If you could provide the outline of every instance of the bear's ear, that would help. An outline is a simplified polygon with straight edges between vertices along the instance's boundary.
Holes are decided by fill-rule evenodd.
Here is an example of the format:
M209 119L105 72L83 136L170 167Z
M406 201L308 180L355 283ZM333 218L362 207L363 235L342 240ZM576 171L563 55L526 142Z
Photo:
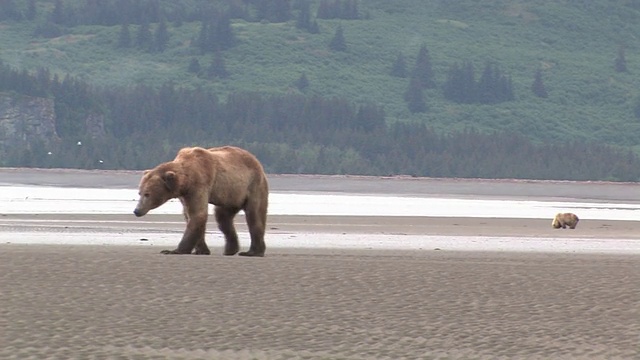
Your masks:
M178 187L178 181L177 174L173 171L167 171L163 174L162 178L168 190L172 192L176 191Z
M146 175L152 171L149 169L146 170L144 170L143 175Z

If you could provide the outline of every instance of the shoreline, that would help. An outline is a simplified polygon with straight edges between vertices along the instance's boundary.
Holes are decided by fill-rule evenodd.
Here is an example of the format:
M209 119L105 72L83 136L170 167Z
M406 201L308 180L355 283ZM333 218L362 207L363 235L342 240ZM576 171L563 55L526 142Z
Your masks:
M492 198L534 199L552 201L572 201L640 203L640 183L625 182L550 180L505 179L436 178L403 176L316 175L306 174L267 174L271 192L312 192L368 194L387 194L399 196L431 197ZM137 189L143 170L92 170L70 169L7 168L0 168L0 184L93 188Z

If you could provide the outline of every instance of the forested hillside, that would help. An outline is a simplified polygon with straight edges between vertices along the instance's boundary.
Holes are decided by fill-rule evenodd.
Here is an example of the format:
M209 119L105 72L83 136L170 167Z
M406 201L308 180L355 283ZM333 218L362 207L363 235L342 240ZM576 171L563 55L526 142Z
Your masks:
M640 32L640 1L551 1L291 0L52 0L7 0L0 3L0 91L10 94L54 98L58 139L46 145L28 140L20 147L3 150L0 166L144 168L172 158L179 146L234 144L247 147L258 155L270 173L407 174L421 176L495 177L640 181L640 90L637 37ZM100 136L87 127L87 118L103 120Z

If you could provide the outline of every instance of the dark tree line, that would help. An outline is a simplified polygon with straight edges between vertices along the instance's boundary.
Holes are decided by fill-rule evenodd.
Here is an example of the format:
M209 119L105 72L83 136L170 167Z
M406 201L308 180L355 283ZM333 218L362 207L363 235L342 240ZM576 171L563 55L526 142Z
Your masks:
M317 10L317 18L324 19L340 19L351 20L359 18L358 4L358 0L321 0Z
M26 166L141 169L172 158L180 146L197 144L208 146L234 144L246 147L255 152L270 173L290 172L331 174L340 173L377 175L402 174L439 177L461 177L640 181L640 159L635 154L607 146L580 142L565 144L534 144L522 135L507 133L482 134L472 129L448 134L440 134L422 124L386 124L384 110L376 104L355 104L344 99L292 94L282 95L266 95L255 93L234 93L223 102L209 90L180 88L168 83L157 89L143 85L126 88L94 89L78 79L68 76L61 80L44 69L33 74L0 64L0 90L33 96L54 98L58 134L62 140L49 150L55 155L48 156L37 150L43 147L36 143L27 149L7 149L1 158L3 166ZM86 121L91 116L104 118L105 135L101 137L89 136ZM78 139L82 139L83 147L74 146Z
M199 33L193 44L195 46L203 53L213 52L226 50L232 47L236 44L236 39L231 26L231 19L228 13L224 12L215 12L210 18L201 21L201 25Z
M320 32L319 26L316 20L312 18L310 0L297 0L295 7L298 11L298 15L296 21L296 27L300 29L304 29L312 34L316 34Z
M15 21L26 20L33 20L37 13L36 4L36 0L28 0L26 3L26 7L22 7L14 0L2 0L0 3L0 21L11 20Z
M485 104L494 104L507 101L511 101L515 99L511 78L507 76L494 64L487 64L484 69L482 75L476 81L474 65L471 61L467 61L462 64L455 64L450 67L447 77L443 87L443 95L449 100L459 103L474 104L472 103Z
M266 21L279 23L289 21L292 17L291 0L231 0L222 2L204 1L196 1L193 6L178 2L162 2L158 0L92 0L74 1L54 0L54 5L48 17L50 21L56 24L70 27L78 25L97 25L110 26L128 24L156 23L162 20L173 22L178 26L183 22L202 21L206 20L217 12L226 11L231 18L257 22ZM6 14L17 14L10 17L21 19L27 17L30 12L16 7L13 0L6 0L7 4L3 5L0 9L7 9Z

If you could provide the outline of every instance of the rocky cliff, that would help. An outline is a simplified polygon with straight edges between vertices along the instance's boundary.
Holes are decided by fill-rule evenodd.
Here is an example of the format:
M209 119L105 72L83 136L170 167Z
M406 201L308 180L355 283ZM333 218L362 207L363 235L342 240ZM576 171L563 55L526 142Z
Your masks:
M56 131L56 118L53 99L29 96L10 93L0 93L0 153L17 149L21 150L29 148L35 142L47 145L60 140L59 136ZM84 125L86 134L93 138L103 137L105 133L103 115L97 114L91 114L86 117Z
M52 99L11 94L0 93L0 149L5 150L13 148L27 147L35 141L39 141L45 144L59 140L56 130L54 103Z

